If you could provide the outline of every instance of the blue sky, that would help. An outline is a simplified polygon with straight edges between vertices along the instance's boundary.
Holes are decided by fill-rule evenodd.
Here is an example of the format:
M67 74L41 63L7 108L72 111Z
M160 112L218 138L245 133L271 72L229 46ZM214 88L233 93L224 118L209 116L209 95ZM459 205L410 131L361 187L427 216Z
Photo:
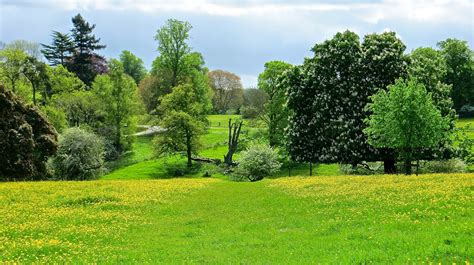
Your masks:
M368 33L379 32L390 30L395 31L408 47L407 52L419 46L427 46L434 47L438 41L451 37L467 40L472 49L474 45L474 0L423 0L415 1L401 0L359 1L337 0L333 1L287 0L263 1L247 0L242 1L232 0L178 0L172 1L154 0L0 0L0 40L7 43L13 40L20 39L49 44L51 30L66 32L72 27L71 17L80 12L91 23L96 24L95 33L108 48L100 52L108 58L117 57L123 49L130 50L145 61L147 68L158 54L156 50L157 43L153 38L157 30L169 17L189 21L193 26L190 43L194 50L202 53L209 69L222 69L233 72L241 76L244 87L256 86L258 74L263 70L264 62L272 60L282 60L294 64L301 64L304 57L311 56L310 48L316 43L329 38L337 32L349 29L362 36Z

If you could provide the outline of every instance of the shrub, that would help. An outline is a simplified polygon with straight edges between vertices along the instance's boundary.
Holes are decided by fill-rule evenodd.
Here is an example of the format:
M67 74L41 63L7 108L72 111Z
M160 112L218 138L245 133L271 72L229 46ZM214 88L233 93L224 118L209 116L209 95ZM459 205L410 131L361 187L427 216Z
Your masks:
M260 180L269 175L279 170L282 164L278 160L278 152L266 144L257 143L252 145L251 147L241 153L237 174L244 178L246 178L251 181L256 181Z
M443 160L439 160L429 161L425 162L424 167L421 171L428 173L455 173L466 172L467 168L467 167L466 163L462 160L457 158L455 159Z
M465 105L463 106L462 106L458 113L460 118L470 118L474 117L474 105Z
M59 179L74 180L85 180L93 178L97 176L102 172L104 152L104 144L102 139L93 133L76 127L67 129L60 137L57 155L53 158L52 165L55 172L55 176Z

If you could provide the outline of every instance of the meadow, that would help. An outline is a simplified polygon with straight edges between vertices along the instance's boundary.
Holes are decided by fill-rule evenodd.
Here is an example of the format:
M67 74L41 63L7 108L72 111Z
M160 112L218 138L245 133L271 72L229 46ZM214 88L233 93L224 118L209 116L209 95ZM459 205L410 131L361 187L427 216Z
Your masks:
M417 176L386 175L370 176L328 176L267 179L256 183L234 182L210 178L158 180L126 180L75 182L44 182L0 183L0 261L10 263L174 263L178 261L189 263L290 263L338 262L343 263L471 263L474 256L472 244L474 213L474 174L429 174Z
M286 177L289 172L285 169L258 183L232 182L212 165L196 165L184 176L176 179L170 169L185 168L183 157L154 158L151 137L137 137L132 151L110 166L116 169L96 181L82 182L40 182L0 183L0 261L4 262L77 263L157 263L172 263L178 261L197 263L207 262L214 263L305 263L337 261L343 263L428 263L432 262L453 263L473 262L474 251L471 245L474 231L474 174L426 174L418 176L388 175L356 176L341 175L338 164L318 165L314 167L315 177L308 177L308 166L303 164L295 166L291 172L298 177ZM211 126L203 139L203 156L222 158L226 150L227 127L222 126L229 116L209 116ZM201 178L204 171L212 172L212 178ZM458 125L462 128L473 120L462 120ZM259 128L247 128L243 139L252 131Z

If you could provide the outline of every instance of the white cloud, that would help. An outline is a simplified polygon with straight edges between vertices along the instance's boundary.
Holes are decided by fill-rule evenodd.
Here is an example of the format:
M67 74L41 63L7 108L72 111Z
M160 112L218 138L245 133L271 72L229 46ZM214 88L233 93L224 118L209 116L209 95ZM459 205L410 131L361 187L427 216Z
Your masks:
M334 3L330 1L326 3L313 3L293 1L280 1L276 3L253 1L242 2L235 0L230 1L204 0L114 0L49 0L41 1L19 0L15 1L5 0L2 5L18 6L39 5L62 8L68 10L137 10L145 12L181 12L219 16L229 16L234 17L249 16L266 17L264 16L294 15L299 16L302 12L311 13L323 12L328 13L349 12L367 23L377 23L384 20L408 20L418 22L451 22L474 23L474 3L470 0L384 0L380 2L352 3Z

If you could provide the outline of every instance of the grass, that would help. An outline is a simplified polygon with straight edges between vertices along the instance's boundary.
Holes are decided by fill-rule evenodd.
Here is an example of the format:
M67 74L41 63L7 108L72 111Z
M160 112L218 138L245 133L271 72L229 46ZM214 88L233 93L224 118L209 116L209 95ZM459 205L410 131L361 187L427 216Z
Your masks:
M474 215L474 174L439 174L414 176L324 176L269 179L254 183L239 183L213 179L191 179L70 182L0 183L0 262L15 263L266 263L430 263L471 263L474 257L472 243Z

